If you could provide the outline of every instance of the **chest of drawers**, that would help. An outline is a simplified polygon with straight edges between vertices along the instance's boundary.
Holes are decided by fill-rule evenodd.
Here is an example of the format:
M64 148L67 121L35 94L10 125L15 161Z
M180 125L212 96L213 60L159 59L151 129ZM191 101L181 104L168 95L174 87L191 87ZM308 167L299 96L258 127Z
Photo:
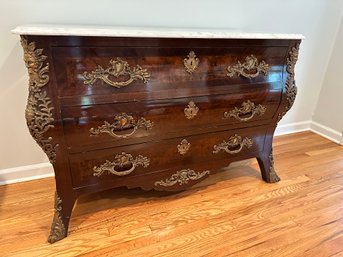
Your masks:
M200 33L150 34L135 36L135 32L119 33L115 29L109 34L101 35L101 30L95 30L93 36L79 30L58 30L43 28L19 27L14 32L21 35L21 41L24 51L24 58L29 75L29 94L26 112L26 119L30 133L49 158L54 167L56 183L55 213L48 242L52 243L67 236L69 220L75 200L82 194L121 186L173 191L183 190L236 161L249 158L257 158L264 181L271 183L280 181L273 167L272 140L274 131L279 120L292 107L296 93L294 78L294 67L297 60L301 35L265 36L258 34L236 38L229 33L212 33L204 35Z

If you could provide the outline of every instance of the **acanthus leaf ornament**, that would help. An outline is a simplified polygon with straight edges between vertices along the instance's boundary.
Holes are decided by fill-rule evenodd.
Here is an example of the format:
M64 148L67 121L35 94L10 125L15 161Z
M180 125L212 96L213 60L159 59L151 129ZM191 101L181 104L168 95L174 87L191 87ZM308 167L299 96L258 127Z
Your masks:
M37 49L35 41L28 43L26 39L22 36L21 42L24 52L24 60L28 70L29 80L29 93L25 116L30 133L35 140L47 155L52 164L56 158L56 149L59 145L54 143L52 137L48 137L44 134L51 128L54 128L54 119L52 113L53 109L51 99L47 96L47 92L42 88L47 85L49 81L49 63L43 64L47 58L43 53L43 49Z
M104 120L104 124L96 128L91 128L90 131L91 135L94 136L101 135L99 134L105 133L113 137L118 138L126 138L131 136L140 128L148 130L152 129L153 124L154 123L142 117L140 119L136 120L135 121L134 117L125 113L123 113L114 116L114 121L112 124ZM132 131L126 134L118 134L118 132L122 131L130 129L132 130Z
M187 58L184 59L184 66L187 72L191 74L198 68L200 60L199 62L199 60L196 56L193 50L188 54Z
M127 62L118 57L115 59L111 59L109 63L111 64L105 69L99 65L97 67L94 71L88 72L83 73L84 80L84 84L89 85L93 85L98 79L101 80L107 84L114 87L119 88L127 86L133 82L137 80L141 80L146 84L150 78L150 75L147 70L138 65L135 67L131 68ZM122 76L129 78L124 81L115 81L111 80L112 77L116 79Z
M137 166L142 166L145 168L149 166L150 160L150 159L141 155L139 155L135 158L130 154L123 152L121 154L117 154L114 159L114 161L105 160L107 161L99 166L100 167L94 166L93 168L93 172L94 170L93 176L100 176L105 172L118 176L123 176L128 175L134 171Z
M295 65L298 59L298 56L300 43L297 43L295 46L291 47L290 51L289 51L287 60L286 65L286 71L288 74L286 80L285 86L286 96L286 105L282 113L280 113L278 117L278 121L280 121L284 115L288 112L293 105L297 94L297 88L294 77L295 77Z
M232 77L237 74L238 76L242 76L248 78L253 78L257 77L261 72L265 75L268 73L269 69L269 65L263 60L259 63L258 60L254 55L250 55L245 58L245 62L243 64L239 61L235 64L232 66L228 66L227 71L228 71L227 75L228 77Z
M259 115L260 116L264 114L266 110L266 107L260 104L256 106L255 103L254 103L249 100L243 102L240 109L236 107L232 110L224 113L224 118L235 118L240 121L245 122L251 120L255 115Z
M188 184L189 180L193 181L198 180L205 176L206 175L210 174L210 171L208 170L200 172L195 172L194 170L188 169L183 169L171 175L171 177L165 180L156 181L154 184L156 186L170 187L178 183L179 185Z
M53 221L51 227L50 236L49 234L48 241L49 243L53 243L62 239L66 236L66 229L61 215L62 209L62 201L57 192L55 192L55 198L54 211L55 209Z

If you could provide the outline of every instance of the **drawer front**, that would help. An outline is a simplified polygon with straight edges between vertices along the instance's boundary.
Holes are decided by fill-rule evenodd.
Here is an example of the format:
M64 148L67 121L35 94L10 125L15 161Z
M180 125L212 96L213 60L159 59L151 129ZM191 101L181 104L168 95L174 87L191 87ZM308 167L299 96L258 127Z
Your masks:
M251 87L260 87L257 91L251 90L240 95L234 94L184 98L169 100L160 100L98 105L69 107L62 109L64 132L69 151L74 152L130 144L175 137L197 133L203 133L205 129L218 130L218 127L227 125L246 126L256 125L256 122L269 123L276 111L279 104L281 92L277 85L271 90L268 83L263 85L251 85ZM271 91L276 91L273 93L267 93Z
M101 183L101 181L114 181L121 180L139 175L152 173L178 167L184 167L203 162L234 158L240 158L254 155L263 150L266 128L264 127L256 127L252 129L245 129L202 134L181 138L177 138L147 143L80 153L69 155L70 168L74 187L79 187Z
M235 90L245 84L267 82L271 83L281 81L285 56L287 47L268 47L264 46L204 48L136 47L108 47L94 46L92 47L52 47L54 59L54 67L59 88L59 96L68 98L73 97L83 101L87 100L98 102L109 101L109 96L114 96L117 101L125 101L131 99L150 99L182 97L186 95L202 95L209 94L209 90L213 93L229 88Z
M139 187L148 190L154 189L160 191L181 191L205 179L210 175L217 173L226 169L230 161L235 161L243 159L238 157L235 159L230 159L226 158L203 162L195 164L182 164L179 166L175 166L169 169L146 174L140 174L133 176L122 177L119 179L107 179L92 181L96 184L89 184L77 188L78 193L88 192L91 187L96 191L109 189L115 187L121 187L125 186L131 188ZM242 176L247 175L243 173Z

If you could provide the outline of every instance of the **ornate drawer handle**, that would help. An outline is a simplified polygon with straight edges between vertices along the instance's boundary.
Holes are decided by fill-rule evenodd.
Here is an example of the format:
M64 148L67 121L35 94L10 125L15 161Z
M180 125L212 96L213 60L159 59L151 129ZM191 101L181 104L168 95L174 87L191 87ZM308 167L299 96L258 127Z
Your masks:
M124 152L120 153L122 154L117 154L112 162L108 160L104 163L99 166L100 167L95 166L93 167L93 171L95 171L92 176L101 176L104 172L108 171L108 174L113 174L119 176L124 176L129 174L134 171L137 166L142 166L145 168L149 165L150 161L150 159L146 157L139 155L135 158L130 154L128 154Z
M175 172L177 173L172 174L170 178L165 180L157 181L155 183L154 182L155 186L160 186L169 187L175 185L177 182L179 185L188 184L189 179L190 180L198 180L205 176L205 175L210 174L210 171L208 170L200 172L198 172L198 173L193 170L189 169L182 169L182 170Z
M188 54L187 58L184 59L184 65L187 72L191 74L197 69L200 61L199 60L196 56L193 50Z
M129 66L128 62L124 61L119 58L110 60L110 66L105 69L99 65L94 71L88 72L83 73L84 80L84 84L88 85L92 85L99 79L103 81L107 84L114 87L119 88L127 86L131 83L136 80L141 80L145 83L147 83L151 75L147 71L147 69L143 69L142 67L138 65L132 69ZM124 81L113 81L109 78L112 77L117 78L121 76L129 76L128 80Z
M263 60L259 63L257 59L254 55L250 55L245 58L245 62L243 63L242 64L239 60L236 65L235 63L233 66L228 66L227 71L228 71L227 76L232 77L236 74L239 76L240 75L247 78L253 78L257 77L260 73L261 72L265 74L265 75L268 73L269 69L269 65L264 62Z
M233 110L224 113L224 118L235 118L238 120L243 122L251 120L255 115L260 115L260 116L264 114L266 110L266 107L262 105L258 104L260 105L255 106L255 104L249 100L242 103L241 108L237 108L236 106Z
M199 110L199 109L195 104L193 101L191 101L187 104L189 105L184 109L184 113L187 119L193 119L197 114Z
M220 152L222 150L230 154L236 154L240 152L243 148L244 147L249 148L247 149L251 148L251 147L253 143L252 139L245 137L243 140L242 137L236 134L233 136L231 136L227 142L225 140L221 143L218 145L214 145L214 149L213 153L216 154Z
M113 137L120 138L126 138L132 135L140 128L144 128L147 130L152 129L153 124L154 123L142 117L136 121L132 116L125 114L127 113L123 113L114 117L114 122L111 124L105 120L103 125L102 125L97 128L91 128L90 131L91 135L94 136L98 135L102 133L106 133ZM117 134L114 132L126 130L128 129L133 129L130 133L122 135Z

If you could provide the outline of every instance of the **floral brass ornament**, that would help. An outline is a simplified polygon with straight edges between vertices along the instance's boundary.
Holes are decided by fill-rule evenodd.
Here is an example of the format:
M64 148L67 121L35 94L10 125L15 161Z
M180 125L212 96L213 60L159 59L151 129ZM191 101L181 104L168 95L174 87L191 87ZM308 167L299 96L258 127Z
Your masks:
M223 151L230 154L236 154L240 152L241 152L244 147L248 149L252 147L253 142L252 139L251 139L247 137L243 138L240 136L236 134L235 135L230 137L228 141L225 141L225 140L221 143L217 145L214 145L214 149L213 153L216 154L220 152L221 151Z
M49 63L44 64L44 62L47 58L47 56L43 55L43 49L37 49L35 41L28 43L26 39L22 37L21 42L24 52L24 60L28 70L29 80L29 94L25 114L27 125L32 136L47 155L51 163L55 162L56 158L56 149L59 145L54 143L52 137L45 136L45 134L49 129L54 128L54 120L52 112L53 108L51 105L51 99L47 96L47 92L42 88L47 85L49 81Z
M142 67L138 65L135 67L131 68L127 62L119 58L111 59L109 63L111 63L109 67L105 69L99 65L97 67L94 71L88 72L83 73L84 80L84 84L88 85L92 85L99 79L109 85L114 87L119 88L127 86L133 82L137 80L141 80L146 84L150 78L150 74L147 71L147 69L143 69ZM128 77L127 81L114 81L110 79L114 78L117 79L122 76Z
M150 163L150 159L141 155L139 155L135 158L130 154L123 152L121 154L117 154L114 159L114 161L105 160L107 161L98 167L97 166L93 167L93 172L94 170L93 176L100 176L105 172L118 176L123 176L128 175L134 171L136 167L141 166L145 167L144 168L148 167L149 163Z
M279 122L285 114L290 110L294 103L297 93L297 88L294 77L295 77L295 65L298 59L298 56L300 43L298 43L293 47L291 48L288 54L288 56L286 64L286 70L288 74L285 85L286 97L287 102L285 108L283 112L279 114L278 119Z
M269 176L270 181L267 182L271 183L275 183L279 181L280 181L280 179L276 173L274 167L274 162L273 153L272 150L269 156L270 167Z
M198 180L205 176L206 175L210 174L210 171L208 170L200 172L195 172L194 170L188 169L183 169L171 175L171 177L165 180L156 181L154 184L156 185L154 186L160 186L169 187L174 185L178 183L179 185L188 184L189 180L193 181Z
M242 103L241 108L236 107L232 110L224 113L224 118L235 118L241 122L245 122L250 120L255 116L259 115L260 116L264 114L266 110L266 107L260 104L256 106L255 103L254 103L249 100Z
M105 133L113 137L118 138L126 138L132 136L137 130L141 128L147 130L153 129L152 128L153 124L154 123L142 117L140 119L136 120L135 120L133 116L123 113L118 115L114 116L114 121L111 125L109 122L105 121L104 120L104 124L96 128L91 128L90 131L91 135L94 136L101 135L99 134ZM132 130L132 131L126 134L118 134L118 132L122 131L130 129Z
M55 202L54 207L55 211L53 221L51 226L51 230L49 235L48 240L49 243L53 243L62 239L66 236L66 231L64 223L61 216L62 206L62 201L57 192L55 192Z
M185 155L189 150L191 146L191 144L185 139L183 139L179 145L177 145L178 152L182 155Z
M200 60L199 62L199 60L196 56L193 50L188 54L187 58L184 59L184 65L187 72L191 74L198 68Z
M199 109L195 104L193 101L191 101L187 104L189 105L184 109L184 113L187 119L193 119L197 114L199 110Z
M269 65L262 60L260 63L257 58L253 55L252 55L245 57L245 62L243 63L242 64L239 60L236 65L235 63L233 66L228 66L227 71L228 71L227 76L232 77L237 74L238 76L242 76L248 78L253 78L257 77L261 72L265 75L268 73L269 69Z

